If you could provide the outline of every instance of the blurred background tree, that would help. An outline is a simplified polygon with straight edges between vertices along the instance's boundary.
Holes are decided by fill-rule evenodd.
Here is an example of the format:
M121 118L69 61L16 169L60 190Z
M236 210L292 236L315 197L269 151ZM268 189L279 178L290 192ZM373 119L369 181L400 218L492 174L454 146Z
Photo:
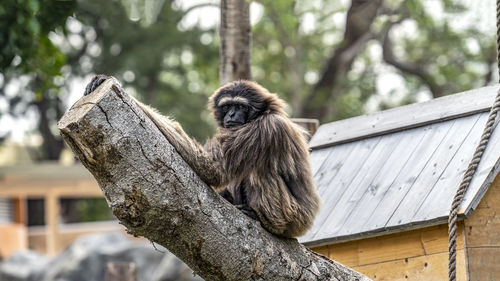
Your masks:
M63 83L61 79L62 69L66 63L64 54L49 38L49 32L57 28L64 32L66 20L76 8L76 1L6 0L0 4L0 70L1 74L0 97L8 105L6 110L0 111L0 118L5 113L11 114L13 118L24 118L30 110L35 110L37 117L37 131L43 137L39 158L54 160L58 159L63 147L62 141L52 126L62 115L65 109L62 105L58 87ZM11 91L7 91L7 86L16 87Z
M258 0L251 3L252 41L252 72L254 79L289 102L291 116L319 118L322 123L396 106L450 94L490 84L495 80L494 1L460 1L396 0ZM197 1L165 0L79 1L7 0L0 3L0 112L3 124L20 119L37 124L29 134L40 135L43 142L35 157L39 160L57 159L63 146L54 125L65 109L78 98L91 75L101 73L113 75L122 81L127 91L180 121L187 132L203 142L213 131L214 126L206 107L207 98L218 86L219 41L216 28L219 18L218 1L204 0ZM0 137L17 128L13 126L0 126Z

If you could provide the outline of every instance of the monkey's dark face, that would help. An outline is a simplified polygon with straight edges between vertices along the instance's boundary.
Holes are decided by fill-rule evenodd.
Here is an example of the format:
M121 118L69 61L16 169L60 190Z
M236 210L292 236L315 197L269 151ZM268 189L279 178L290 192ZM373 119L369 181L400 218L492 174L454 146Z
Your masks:
M225 104L219 107L223 116L223 127L227 128L231 127L238 126L245 124L248 120L248 114L250 110L249 106L245 104L237 103L233 103L229 104Z
M219 125L225 128L229 128L243 125L253 120L262 114L268 107L268 105L264 98L259 92L259 90L247 82L239 81L229 84L218 91L213 98L213 104L214 116Z

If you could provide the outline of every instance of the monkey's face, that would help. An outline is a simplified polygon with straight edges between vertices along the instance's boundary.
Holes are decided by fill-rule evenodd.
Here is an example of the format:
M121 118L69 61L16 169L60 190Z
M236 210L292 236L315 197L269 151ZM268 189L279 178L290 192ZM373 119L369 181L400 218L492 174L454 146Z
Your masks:
M259 117L267 110L269 106L267 96L270 94L258 84L247 81L241 80L239 81L232 82L218 89L211 98L213 114L220 127L229 128L244 125Z
M245 124L248 120L248 114L250 110L249 106L244 104L236 103L226 104L219 106L223 117L223 127L227 128L231 127L238 126Z

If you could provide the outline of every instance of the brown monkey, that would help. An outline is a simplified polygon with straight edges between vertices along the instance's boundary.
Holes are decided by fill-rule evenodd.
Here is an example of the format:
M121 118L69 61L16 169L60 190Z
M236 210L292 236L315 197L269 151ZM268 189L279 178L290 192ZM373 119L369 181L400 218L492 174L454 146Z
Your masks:
M184 159L200 177L204 181L211 186L230 202L250 216L258 219L266 230L277 235L285 237L296 237L302 235L311 227L320 203L319 197L313 183L309 162L309 154L304 132L300 127L289 120L284 110L285 103L274 94L269 93L266 89L254 82L241 80L229 83L216 90L210 99L212 112L219 126L216 135L203 147L186 135L179 124L159 114L153 109L138 102L137 103L154 122ZM103 75L97 75L87 87L85 93L89 94L108 77Z

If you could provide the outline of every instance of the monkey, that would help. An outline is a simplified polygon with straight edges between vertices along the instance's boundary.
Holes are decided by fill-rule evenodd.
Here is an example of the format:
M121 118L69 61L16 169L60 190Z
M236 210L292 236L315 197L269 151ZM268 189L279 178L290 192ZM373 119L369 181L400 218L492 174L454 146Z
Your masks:
M286 105L284 101L257 83L245 80L237 80L226 84L217 89L209 99L209 107L218 126L215 136L203 146L188 136L178 123L160 114L154 109L135 100L140 108L149 116L181 156L207 185L211 186L216 192L251 218L257 219L266 230L280 237L293 238L303 235L312 225L320 206L320 198L314 185L309 162L309 151L304 130L290 120L284 110ZM96 75L85 89L84 96L90 93L109 77L105 75Z

